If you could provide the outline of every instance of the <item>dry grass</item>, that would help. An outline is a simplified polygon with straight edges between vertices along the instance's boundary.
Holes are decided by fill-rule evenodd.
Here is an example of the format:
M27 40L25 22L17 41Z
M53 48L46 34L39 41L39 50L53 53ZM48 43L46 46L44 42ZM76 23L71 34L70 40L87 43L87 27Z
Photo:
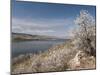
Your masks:
M51 48L47 51L43 53L37 54L33 54L25 56L24 55L21 59L21 56L19 61L18 58L15 63L14 61L16 60L12 61L14 62L12 65L12 74L26 73L35 72L33 73L38 72L46 72L57 71L61 71L77 69L82 69L95 68L95 58L93 57L88 56L84 57L84 55L82 58L78 57L77 58L76 60L75 58L79 50L77 50L71 42L67 42L69 43L63 43L65 44L55 46ZM80 62L80 63L77 67L77 64L71 62L75 62L78 58L79 59L76 63Z

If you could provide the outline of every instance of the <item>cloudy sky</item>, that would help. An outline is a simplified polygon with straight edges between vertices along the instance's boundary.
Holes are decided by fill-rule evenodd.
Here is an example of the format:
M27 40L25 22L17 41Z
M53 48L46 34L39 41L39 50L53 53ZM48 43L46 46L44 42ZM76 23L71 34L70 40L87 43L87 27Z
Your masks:
M80 10L87 10L94 18L95 16L95 7L93 6L88 6L76 5L60 4L54 4L46 3L30 2L23 2L12 0L12 32L21 33L33 34L38 35L45 35L61 37L66 38L64 37L69 37L70 35L69 30L70 30L76 27L76 25L74 23L75 17L76 19L77 15L79 15Z

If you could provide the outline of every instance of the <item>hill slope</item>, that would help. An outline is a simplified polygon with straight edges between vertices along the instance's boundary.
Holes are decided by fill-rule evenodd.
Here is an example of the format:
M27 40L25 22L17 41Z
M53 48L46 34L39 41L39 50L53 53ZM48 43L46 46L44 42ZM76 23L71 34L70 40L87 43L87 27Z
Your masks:
M12 33L12 40L15 41L23 41L36 40L60 40L61 38L56 37L52 36L42 35L34 35L21 33Z
M22 55L18 57L13 59L12 62L13 62L12 67L12 74L27 73L43 72L59 71L73 70L80 69L95 69L95 58L94 56L90 56L87 54L81 51L76 49L75 46L72 41L69 41L63 44L59 45L58 45L49 49L49 50L43 53L37 54L38 55L32 54Z

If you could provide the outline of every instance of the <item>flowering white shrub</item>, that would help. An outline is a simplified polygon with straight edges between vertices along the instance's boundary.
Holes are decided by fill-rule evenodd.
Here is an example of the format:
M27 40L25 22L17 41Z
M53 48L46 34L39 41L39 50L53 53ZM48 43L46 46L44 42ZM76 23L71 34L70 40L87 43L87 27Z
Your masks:
M95 35L96 37L95 30L95 19L88 13L89 12L85 10L81 10L80 13L79 17L78 15L75 21L75 24L78 25L78 31L77 31L75 36L75 40L78 40L77 45L79 46L76 48L81 49L86 52L90 54L91 55L95 55L95 38L96 40Z

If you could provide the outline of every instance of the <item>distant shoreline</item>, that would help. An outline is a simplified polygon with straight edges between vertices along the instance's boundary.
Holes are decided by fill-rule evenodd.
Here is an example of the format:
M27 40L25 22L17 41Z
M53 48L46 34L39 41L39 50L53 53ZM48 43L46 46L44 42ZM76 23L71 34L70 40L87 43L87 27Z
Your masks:
M17 42L22 41L45 41L52 40L50 41L59 40L67 40L69 39L65 39L52 36L40 35L33 35L20 33L12 33L12 42L16 42L19 41Z

